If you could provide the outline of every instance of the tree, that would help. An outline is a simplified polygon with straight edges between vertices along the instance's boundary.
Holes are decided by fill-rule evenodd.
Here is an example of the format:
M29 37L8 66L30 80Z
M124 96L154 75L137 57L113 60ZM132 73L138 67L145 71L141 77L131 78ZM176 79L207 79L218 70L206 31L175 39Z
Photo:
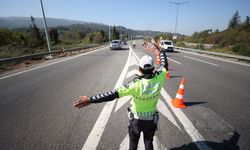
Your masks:
M52 28L50 29L49 30L49 34L51 41L53 41L55 44L58 43L59 39L58 41L58 32L56 28Z
M245 19L244 25L246 25L246 26L250 24L250 20L249 16L246 16L246 21Z
M115 26L114 25L112 35L112 39L119 39L119 33Z
M100 30L100 31L102 38L102 42L104 42L108 40L108 37L105 33L103 29Z
M229 29L232 28L237 28L240 24L240 17L238 11L236 11L236 12L231 19L229 23L228 29L229 27Z
M12 32L10 30L6 29L0 29L0 46L3 46L7 45L12 42Z
M93 32L92 37L93 35L93 43L102 43L103 41L103 36L101 32Z
M35 23L35 19L32 15L31 18L30 31L28 35L29 41L29 47L37 47L41 45L43 43L41 34L40 33L39 29L36 25Z

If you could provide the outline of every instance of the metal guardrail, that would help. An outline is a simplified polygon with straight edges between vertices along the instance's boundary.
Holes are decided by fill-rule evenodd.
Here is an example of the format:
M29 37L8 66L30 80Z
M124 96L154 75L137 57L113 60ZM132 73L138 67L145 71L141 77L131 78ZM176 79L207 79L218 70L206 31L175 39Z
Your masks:
M177 49L186 51L190 51L199 53L212 55L217 56L231 58L242 60L245 60L250 61L250 57L245 56L241 56L229 54L220 53L216 52L212 52L200 50L190 48L176 47L174 48Z
M60 50L56 50L49 52L45 52L33 54L21 56L16 57L6 58L0 59L0 63L10 62L13 61L17 61L24 60L37 57L51 54L66 52L75 51L86 49L96 47L101 45L99 44L97 45L87 46L75 48L66 49Z

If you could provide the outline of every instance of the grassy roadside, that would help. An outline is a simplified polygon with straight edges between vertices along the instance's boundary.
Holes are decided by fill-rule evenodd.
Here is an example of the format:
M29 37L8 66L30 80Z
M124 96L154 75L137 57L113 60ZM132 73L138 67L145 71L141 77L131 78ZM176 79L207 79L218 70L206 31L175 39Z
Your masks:
M29 59L17 61L10 61L2 63L0 63L0 74L2 74L8 71L9 71L17 69L21 69L29 67L36 64L42 63L48 60L44 57L46 56L37 56ZM82 45L78 44L80 45L75 45L75 47L71 46L66 47L59 47L64 50L72 48L77 48L89 46L95 46L92 48L82 49L75 51L62 51L61 53L57 53L52 55L54 60L55 59L70 56L80 54L78 53L82 53L94 50L105 46L107 44L101 44L103 45L97 44L91 44L85 45L87 44ZM39 51L42 52L48 52L46 51Z
M198 44L195 46L190 46L184 45L186 44L182 42L178 42L177 41L176 46L180 47L191 48L199 50L214 52L218 52L220 53L236 55L241 56L245 56L250 57L250 49L246 46L245 45L240 43L233 46L225 47L219 48L221 47L215 46L214 46L210 48L204 48L206 47L202 44Z

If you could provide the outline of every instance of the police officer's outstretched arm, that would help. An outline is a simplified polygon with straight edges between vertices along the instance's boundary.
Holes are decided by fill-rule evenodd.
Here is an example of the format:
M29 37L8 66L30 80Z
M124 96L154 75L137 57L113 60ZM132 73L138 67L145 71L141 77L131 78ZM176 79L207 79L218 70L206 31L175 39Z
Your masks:
M161 67L164 67L168 72L168 63L167 58L165 52L161 49L159 45L154 42L155 43L153 43L157 50L158 50L160 57L160 63Z
M104 102L111 101L117 98L119 98L119 96L117 90L112 91L103 93L93 96L90 97L86 96L81 96L79 100L75 101L73 104L74 107L79 108L89 105L91 103L99 103Z
M111 101L124 96L131 95L132 92L134 88L134 82L131 82L127 84L122 86L119 88L109 92L106 92L89 97L87 96L81 96L79 100L75 101L73 104L73 106L77 108L81 108L90 104L91 103L98 103Z

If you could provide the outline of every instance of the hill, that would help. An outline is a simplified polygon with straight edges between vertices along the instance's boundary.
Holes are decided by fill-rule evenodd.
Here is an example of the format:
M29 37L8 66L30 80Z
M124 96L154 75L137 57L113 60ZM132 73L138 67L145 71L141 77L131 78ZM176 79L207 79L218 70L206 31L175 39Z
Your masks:
M88 29L89 31L93 31L104 30L105 32L109 32L108 31L109 26L104 24L96 23L92 22L88 22L72 20L65 19L51 18L46 18L48 28L49 27L69 28L74 28L78 27ZM0 17L0 28L14 29L23 28L28 28L30 25L31 24L30 17ZM117 29L122 32L132 36L134 35L153 36L154 36L158 34L163 34L163 32L157 31L152 31L146 30L148 31L137 30L129 29L125 27L119 26L118 25ZM35 22L38 28L44 28L43 21L43 19L38 17L39 18L35 18Z
M0 28L9 28L7 29L22 28L29 27L30 23L30 17L0 17ZM62 25L82 24L86 24L88 22L79 21L64 19L50 18L46 18L47 23L48 27L54 27ZM34 18L36 19L35 21L38 28L43 28L43 19L41 18Z

